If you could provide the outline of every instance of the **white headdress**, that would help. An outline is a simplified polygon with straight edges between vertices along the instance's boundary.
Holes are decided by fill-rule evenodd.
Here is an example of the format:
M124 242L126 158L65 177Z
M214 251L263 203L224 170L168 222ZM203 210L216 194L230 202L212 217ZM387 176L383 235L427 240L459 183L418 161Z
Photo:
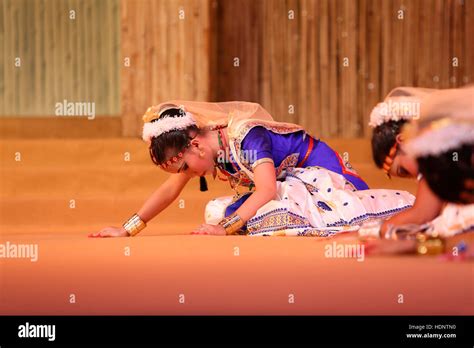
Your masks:
M183 106L169 105L171 106L157 110L152 107L148 108L143 118L145 122L143 126L142 139L150 144L152 138L171 131L185 129L190 126L197 124L191 113L185 111ZM162 113L172 108L179 108L181 116L177 117L167 117L161 118Z
M403 148L409 155L415 157L436 156L441 154L458 148L464 145L474 145L474 123L457 123L448 118L444 118L436 121L432 123L431 127L425 129L418 135L404 145Z

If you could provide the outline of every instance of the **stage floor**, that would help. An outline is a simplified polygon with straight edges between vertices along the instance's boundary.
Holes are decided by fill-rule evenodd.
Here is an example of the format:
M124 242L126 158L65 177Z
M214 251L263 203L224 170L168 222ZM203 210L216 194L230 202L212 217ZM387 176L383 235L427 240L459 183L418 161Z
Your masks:
M0 231L2 244L38 244L38 261L15 258L0 258L0 314L50 315L61 314L298 314L326 315L347 314L415 314L426 315L449 314L473 314L473 262L445 262L436 257L396 256L367 256L360 262L353 258L325 258L325 247L335 240L306 237L221 237L188 235L190 231L203 222L204 206L210 198L233 194L225 183L209 180L210 191L203 193L199 192L197 179L193 180L180 197L168 210L153 220L138 237L113 239L87 238L87 234L109 225L118 226L141 206L144 201L167 176L149 161L146 145L138 139L76 140L17 140L1 141ZM337 140L330 142L340 153L348 151L352 164L373 188L390 188L405 189L414 193L416 183L405 180L388 180L371 164L368 143L360 140ZM350 243L355 240L350 236L337 239L338 243Z

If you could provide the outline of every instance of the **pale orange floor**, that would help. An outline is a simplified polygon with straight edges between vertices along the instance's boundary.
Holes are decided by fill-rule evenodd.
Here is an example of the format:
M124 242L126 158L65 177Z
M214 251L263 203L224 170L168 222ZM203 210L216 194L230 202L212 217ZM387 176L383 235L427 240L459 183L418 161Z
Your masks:
M90 239L85 235L108 225L118 226L135 211L166 176L149 161L146 145L138 139L110 139L105 141L91 140L61 140L1 141L0 243L39 243L39 260L0 259L0 314L321 314L473 314L473 263L444 262L435 257L396 256L368 257L362 262L351 259L329 259L324 256L325 245L333 241L313 238L276 237L270 238L189 236L188 231L202 223L204 206L210 198L232 193L224 183L209 181L210 191L203 193L198 192L198 180L194 180L183 193L184 208L180 210L178 202L152 221L138 238ZM331 143L341 153L348 151L352 163L373 188L378 187L405 189L414 192L416 183L404 180L389 181L371 165L368 142L335 140ZM22 162L14 162L16 151L21 153ZM125 247L131 247L131 256L124 256ZM185 304L178 303L180 293L185 295ZM75 294L76 304L69 303L70 294ZM289 294L294 294L295 304L288 303ZM130 161L123 161L125 151L130 153ZM70 208L70 199L75 200L75 209ZM404 299L403 305L397 301L401 293ZM239 248L240 256L234 256L235 247Z

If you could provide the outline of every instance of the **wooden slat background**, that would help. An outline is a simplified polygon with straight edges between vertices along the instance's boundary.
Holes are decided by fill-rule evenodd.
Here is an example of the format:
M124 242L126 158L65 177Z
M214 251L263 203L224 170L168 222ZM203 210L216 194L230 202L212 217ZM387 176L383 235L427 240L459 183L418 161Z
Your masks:
M120 58L120 0L0 0L0 115L13 116L53 115L55 111L55 104L64 100L75 102L94 102L96 115L120 115L120 72L119 68ZM15 67L15 57L21 57L21 68ZM75 20L70 19L70 10L75 10Z
M138 136L142 127L141 116L149 105L176 98L199 100L245 100L259 102L271 112L277 120L300 123L316 136L329 137L364 137L370 134L367 124L371 108L394 87L404 85L443 88L455 87L473 82L474 46L474 0L158 0L0 0L0 48L0 115L48 115L54 113L54 104L65 99L72 101L95 101L97 115L122 115L122 135ZM22 57L22 67L18 69L13 66L16 55ZM76 9L76 21L69 20L69 9ZM459 58L459 67L452 67L452 57ZM397 19L399 9L403 11L403 19ZM125 57L130 59L130 67L124 65ZM179 18L180 10L184 11L184 19ZM293 11L294 19L289 19L289 11ZM346 58L350 66L342 66Z
M121 74L122 84L121 95L123 135L129 136L140 134L142 127L141 117L148 106L159 103L168 99L203 100L209 100L210 58L210 10L211 2L207 0L165 0L161 1L139 0L121 0L121 27L122 57ZM130 58L130 66L126 67L122 64L126 58Z
M243 0L219 0L217 11L220 30L215 34L219 52L212 82L212 97L217 100L250 100L260 102L278 119L300 123L316 136L333 137L362 137L370 134L367 124L371 108L393 88L402 85L442 88L456 87L473 82L474 46L474 0L466 0L263 0L259 1ZM459 57L459 67L452 67L452 57ZM233 59L236 55L240 60L240 67L233 67ZM344 57L349 58L349 67L343 67ZM398 10L403 10L403 19L398 19ZM293 21L288 18L291 10L295 13ZM294 114L289 113L289 105L294 105Z

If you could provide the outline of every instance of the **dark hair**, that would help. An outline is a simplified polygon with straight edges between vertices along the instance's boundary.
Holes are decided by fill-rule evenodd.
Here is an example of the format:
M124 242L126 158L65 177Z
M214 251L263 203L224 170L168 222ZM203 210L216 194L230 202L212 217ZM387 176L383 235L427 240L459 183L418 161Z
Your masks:
M373 159L375 163L378 168L382 168L386 157L389 153L392 146L396 143L396 139L397 135L401 132L403 125L408 121L404 120L400 120L396 121L391 120L384 123L378 126L373 130L371 142Z
M151 160L157 165L159 165L167 161L167 160L181 151L189 144L189 142L195 135L200 133L199 127L192 125L185 129L181 130L176 130L164 133L151 139L151 143L149 149ZM168 109L161 114L159 119L167 117L180 117L185 116L180 108L171 108L173 109ZM151 122L159 120L157 119Z
M417 159L420 173L422 173L432 191L443 200L458 203L466 203L461 200L460 195L463 192L469 192L473 194L472 190L468 191L464 186L467 179L474 179L474 174L472 158L473 145L463 145L462 147L449 151L437 156L430 156L422 157ZM457 154L457 160L454 160L454 154Z

